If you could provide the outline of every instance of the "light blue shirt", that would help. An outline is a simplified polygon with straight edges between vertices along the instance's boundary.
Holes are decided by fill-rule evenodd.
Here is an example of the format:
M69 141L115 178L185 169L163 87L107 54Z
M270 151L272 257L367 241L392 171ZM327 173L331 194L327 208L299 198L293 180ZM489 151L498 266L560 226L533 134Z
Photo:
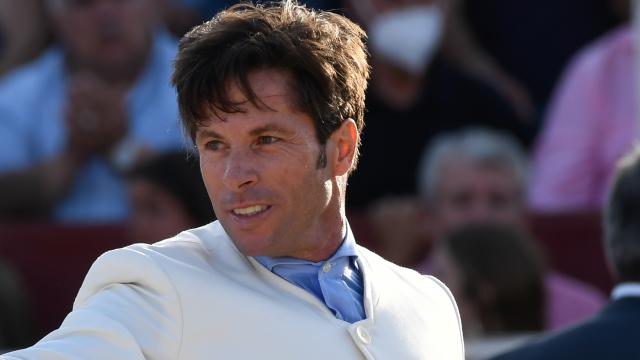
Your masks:
M363 282L361 272L356 262L357 256L355 241L349 229L342 244L333 256L326 261L314 262L286 257L273 257L259 256L254 258L269 270L293 284L298 286L313 295L325 304L338 319L351 323L362 320L366 318L363 303Z
M63 50L55 45L35 61L9 74L0 80L0 173L30 168L54 157L62 151L66 141L64 113L67 90L67 81ZM142 147L157 151L185 148L186 142L179 124L179 117L175 90L171 87L170 82L177 45L175 39L160 30L155 36L149 63L128 96L127 105L129 116L129 139ZM124 181L102 158L93 158L79 171L69 192L54 210L53 216L57 221L72 222L119 222L127 218L129 209Z

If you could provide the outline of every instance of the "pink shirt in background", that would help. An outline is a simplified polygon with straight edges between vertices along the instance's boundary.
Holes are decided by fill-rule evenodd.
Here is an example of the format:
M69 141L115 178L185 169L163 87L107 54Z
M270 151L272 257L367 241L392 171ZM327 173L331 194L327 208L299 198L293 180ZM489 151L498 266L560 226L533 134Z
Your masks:
M638 137L638 127L635 108L635 90L634 51L632 31L629 25L612 31L583 50L571 63L557 89L546 119L545 127L538 140L534 156L530 192L530 204L533 210L539 212L552 212L601 209L606 196L607 187L619 158L632 148L633 143Z
M607 304L608 300L600 291L587 284L557 272L550 271L545 278L546 298L547 307L545 313L546 319L545 321L547 330L559 330L575 324L589 319L595 315Z

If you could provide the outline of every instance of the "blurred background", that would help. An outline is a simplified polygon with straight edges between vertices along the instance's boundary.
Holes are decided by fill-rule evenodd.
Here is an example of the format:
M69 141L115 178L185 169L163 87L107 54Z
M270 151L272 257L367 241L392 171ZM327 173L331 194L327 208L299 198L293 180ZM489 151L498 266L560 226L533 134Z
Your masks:
M606 302L613 283L602 250L601 212L616 161L632 148L640 132L636 107L635 36L630 25L630 0L319 0L300 2L314 8L333 10L352 18L367 31L372 66L360 163L348 182L347 214L358 242L397 263L440 278L452 289L460 307L469 359L482 359L519 345L545 332L566 328L596 314ZM216 219L200 177L197 159L179 125L175 92L169 85L178 37L235 1L195 0L0 0L0 351L29 345L61 324L92 261L104 251L136 242L154 242Z

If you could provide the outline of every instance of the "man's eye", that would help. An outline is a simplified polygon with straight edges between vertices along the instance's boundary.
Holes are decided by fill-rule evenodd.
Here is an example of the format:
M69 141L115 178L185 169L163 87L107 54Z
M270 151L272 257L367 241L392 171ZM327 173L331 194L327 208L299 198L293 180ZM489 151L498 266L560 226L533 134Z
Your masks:
M258 139L258 143L261 144L271 144L277 142L279 139L275 137L271 136L260 136Z
M212 140L214 141L210 141L205 144L205 148L208 150L216 151L222 149L222 148L224 145L224 143L218 140Z

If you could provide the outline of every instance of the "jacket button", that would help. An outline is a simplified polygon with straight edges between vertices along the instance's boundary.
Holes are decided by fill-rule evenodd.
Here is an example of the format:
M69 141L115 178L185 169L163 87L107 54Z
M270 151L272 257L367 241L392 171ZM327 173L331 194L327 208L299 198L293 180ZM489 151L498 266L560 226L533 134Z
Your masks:
M371 341L372 340L370 335L366 329L362 326L358 326L356 329L356 332L359 339L365 344L369 344Z

